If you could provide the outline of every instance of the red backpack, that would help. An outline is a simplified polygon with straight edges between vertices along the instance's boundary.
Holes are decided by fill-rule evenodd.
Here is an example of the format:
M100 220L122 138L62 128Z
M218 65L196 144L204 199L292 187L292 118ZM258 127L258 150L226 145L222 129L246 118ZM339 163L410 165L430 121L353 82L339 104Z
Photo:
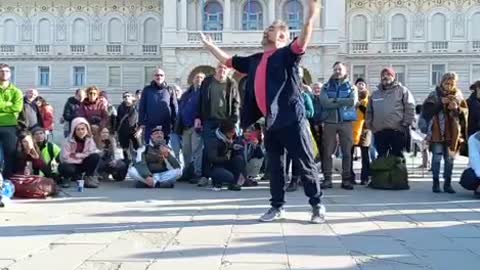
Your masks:
M51 179L35 175L14 175L8 180L11 180L15 187L15 192L14 196L21 198L41 198L41 199L57 194L57 189L55 181Z

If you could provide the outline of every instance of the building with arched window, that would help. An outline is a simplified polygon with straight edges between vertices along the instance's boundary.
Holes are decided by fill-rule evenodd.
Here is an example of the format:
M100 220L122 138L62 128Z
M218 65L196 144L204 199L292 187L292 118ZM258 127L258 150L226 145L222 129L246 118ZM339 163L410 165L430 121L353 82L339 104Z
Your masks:
M274 20L281 19L288 23L291 40L300 33L307 15L306 0L160 0L52 1L30 0L28 5L16 0L1 0L0 5L0 58L12 66L14 81L21 89L36 87L59 109L76 88L95 85L108 91L114 102L119 102L122 91L139 89L151 81L154 69L161 66L166 72L167 80L186 87L193 73L199 70L209 73L216 64L215 59L202 47L198 31L203 31L230 54L246 55L261 51L262 31ZM312 41L301 64L310 75L312 81L325 80L331 76L331 66L336 60L348 63L352 79L364 77L372 89L379 81L380 69L386 66L395 67L400 81L410 87L419 102L437 84L440 77L445 71L456 71L460 77L462 89L467 89L469 83L480 78L480 6L471 0L449 1L425 1L407 0L395 1L373 0L322 0L319 20L314 25ZM241 74L233 74L234 78L241 79Z

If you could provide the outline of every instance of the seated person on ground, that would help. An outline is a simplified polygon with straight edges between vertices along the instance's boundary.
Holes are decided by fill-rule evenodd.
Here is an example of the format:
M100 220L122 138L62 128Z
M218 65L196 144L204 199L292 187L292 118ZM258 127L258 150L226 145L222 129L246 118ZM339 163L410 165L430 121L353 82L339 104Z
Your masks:
M33 138L29 132L22 131L18 136L17 146L16 167L15 171L17 175L40 175L42 172L44 176L51 177L51 171L41 157L40 150L37 145L33 142ZM31 166L27 166L30 161Z
M244 146L241 142L235 141L236 128L234 123L229 120L224 120L215 132L215 136L208 138L206 143L207 155L207 173L212 179L214 190L219 190L223 184L227 184L229 190L241 191L241 185L245 180L245 171Z
M178 161L175 157L171 148L169 148L164 138L164 134L161 127L157 127L152 130L150 137L150 142L146 145L138 149L137 153L137 157L128 173L130 177L137 181L137 187L142 188L173 188L175 183L182 176L182 170Z
M463 173L461 177L460 182L461 186L468 190L473 190L476 197L480 199L480 131L479 131L470 136L468 143L469 155L469 162L470 168L466 169Z
M244 136L246 143L246 156L247 160L246 165L246 173L247 179L243 186L256 186L257 182L254 180L259 176L260 172L264 159L265 155L263 145L263 136L260 124L256 124L244 132Z
M99 163L100 156L93 137L90 126L86 119L81 117L77 117L72 122L70 134L66 139L61 150L61 162L58 168L61 176L65 178L68 182L78 180L83 178L86 188L96 188L99 186L99 182L94 176L97 167Z
M43 161L46 165L49 170L44 174L47 177L53 178L58 184L63 185L63 182L59 176L58 170L58 166L60 162L60 156L61 148L57 145L53 143L48 141L47 136L45 129L38 127L34 127L32 130L33 139L40 152L40 155Z
M97 146L100 151L100 161L97 170L100 180L104 181L108 181L110 174L112 177L115 181L121 181L125 180L126 175L128 171L128 164L121 155L123 150L117 148L117 144L115 138L111 136L110 132L107 128L103 128L100 132L99 137L96 141Z

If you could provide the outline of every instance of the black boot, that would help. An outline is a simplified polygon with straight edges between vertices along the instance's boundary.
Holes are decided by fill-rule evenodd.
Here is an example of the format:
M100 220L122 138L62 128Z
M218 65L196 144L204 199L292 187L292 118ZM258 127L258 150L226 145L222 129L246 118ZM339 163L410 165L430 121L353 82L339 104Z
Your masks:
M321 184L321 186L320 184L321 189L328 189L333 187L332 181L330 180L325 179Z
M351 180L344 180L346 181L342 181L341 188L347 190L353 190L354 188L354 187Z
M432 189L433 193L440 193L442 192L440 188L440 186L439 179L435 179L435 177L433 180L433 184Z
M454 189L452 188L451 183L451 179L445 179L444 182L444 191L445 193L454 194L456 193Z

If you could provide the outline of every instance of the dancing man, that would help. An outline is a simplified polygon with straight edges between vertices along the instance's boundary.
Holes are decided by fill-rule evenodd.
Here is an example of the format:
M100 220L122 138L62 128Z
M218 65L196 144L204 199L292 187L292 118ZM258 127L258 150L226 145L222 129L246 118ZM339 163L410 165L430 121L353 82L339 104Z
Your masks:
M304 185L305 194L309 197L309 202L312 207L311 223L324 223L325 209L321 202L321 192L319 182L319 173L314 161L313 144L301 94L302 81L299 77L299 62L310 41L314 24L319 12L318 0L308 0L308 16L302 32L299 37L290 42L288 26L283 21L275 21L264 32L262 43L264 52L245 57L236 56L232 57L214 44L210 37L201 34L201 39L205 46L219 61L240 72L248 75L243 106L241 116L241 127L245 129L254 124L260 117L265 117L266 121L265 144L271 178L270 181L271 207L265 214L260 217L260 221L267 222L282 218L284 213L286 175L285 174L285 156L287 150L301 170L301 179Z

